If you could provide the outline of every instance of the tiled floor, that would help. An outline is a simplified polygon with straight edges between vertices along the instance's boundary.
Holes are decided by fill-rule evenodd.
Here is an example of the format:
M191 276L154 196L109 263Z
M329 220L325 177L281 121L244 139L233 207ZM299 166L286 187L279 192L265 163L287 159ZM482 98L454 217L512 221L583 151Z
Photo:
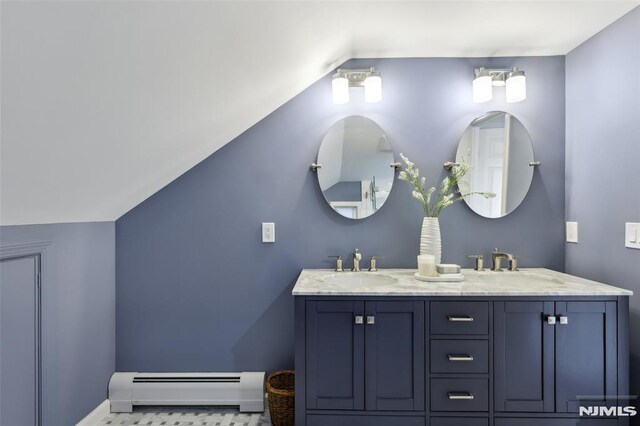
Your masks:
M189 407L150 407L135 407L133 413L111 413L99 422L99 426L113 425L126 426L135 425L160 426L271 426L268 410L265 410L264 414L239 413L237 409L229 408Z

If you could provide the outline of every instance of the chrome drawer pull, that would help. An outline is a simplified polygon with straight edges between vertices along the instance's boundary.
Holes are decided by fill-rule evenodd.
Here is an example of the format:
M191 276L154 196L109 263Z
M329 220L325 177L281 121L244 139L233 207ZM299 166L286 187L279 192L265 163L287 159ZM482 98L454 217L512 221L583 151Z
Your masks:
M471 393L467 392L450 392L449 391L448 396L450 400L472 400L475 398L474 397Z
M472 361L474 360L473 356L466 354L449 354L447 355L448 361L456 362L459 361Z
M473 317L467 316L466 315L460 316L455 316L449 315L448 317L448 321L451 322L472 322L474 321Z

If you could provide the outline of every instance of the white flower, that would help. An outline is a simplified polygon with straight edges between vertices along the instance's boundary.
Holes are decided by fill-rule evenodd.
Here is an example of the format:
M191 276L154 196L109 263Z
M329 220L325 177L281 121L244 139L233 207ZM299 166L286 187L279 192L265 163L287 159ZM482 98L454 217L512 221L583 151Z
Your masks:
M435 190L435 187L431 187L427 192L427 197L426 202L427 204L430 203L431 198L432 194Z
M408 159L403 153L400 153L400 155L402 159L406 164L407 165L407 169L411 169L413 168L415 164Z
M462 195L460 186L465 183L461 180L469 169L469 165L463 162L460 166L455 167L441 182L435 201L431 203L432 196L439 187L434 186L426 190L426 178L419 175L419 170L402 152L400 155L406 166L400 172L398 178L409 182L412 186L412 196L417 199L422 203L425 217L436 217L447 207L453 204L464 196L475 194L473 193ZM495 197L495 194L489 193L477 193L489 198Z

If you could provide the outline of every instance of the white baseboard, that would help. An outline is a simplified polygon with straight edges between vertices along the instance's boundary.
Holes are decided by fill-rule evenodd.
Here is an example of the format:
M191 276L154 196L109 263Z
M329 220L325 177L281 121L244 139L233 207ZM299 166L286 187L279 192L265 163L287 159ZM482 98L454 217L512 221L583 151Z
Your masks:
M91 412L79 422L75 426L94 426L98 425L100 421L110 413L110 403L108 398L99 405Z

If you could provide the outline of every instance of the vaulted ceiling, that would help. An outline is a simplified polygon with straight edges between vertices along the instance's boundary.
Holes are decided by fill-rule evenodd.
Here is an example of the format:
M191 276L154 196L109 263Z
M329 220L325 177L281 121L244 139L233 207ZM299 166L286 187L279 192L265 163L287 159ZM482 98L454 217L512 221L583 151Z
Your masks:
M637 5L639 1L520 1L498 2L474 1L367 1L312 1L108 2L49 1L39 2L1 2L1 60L0 221L1 225L114 220L230 141L349 58L563 55Z

